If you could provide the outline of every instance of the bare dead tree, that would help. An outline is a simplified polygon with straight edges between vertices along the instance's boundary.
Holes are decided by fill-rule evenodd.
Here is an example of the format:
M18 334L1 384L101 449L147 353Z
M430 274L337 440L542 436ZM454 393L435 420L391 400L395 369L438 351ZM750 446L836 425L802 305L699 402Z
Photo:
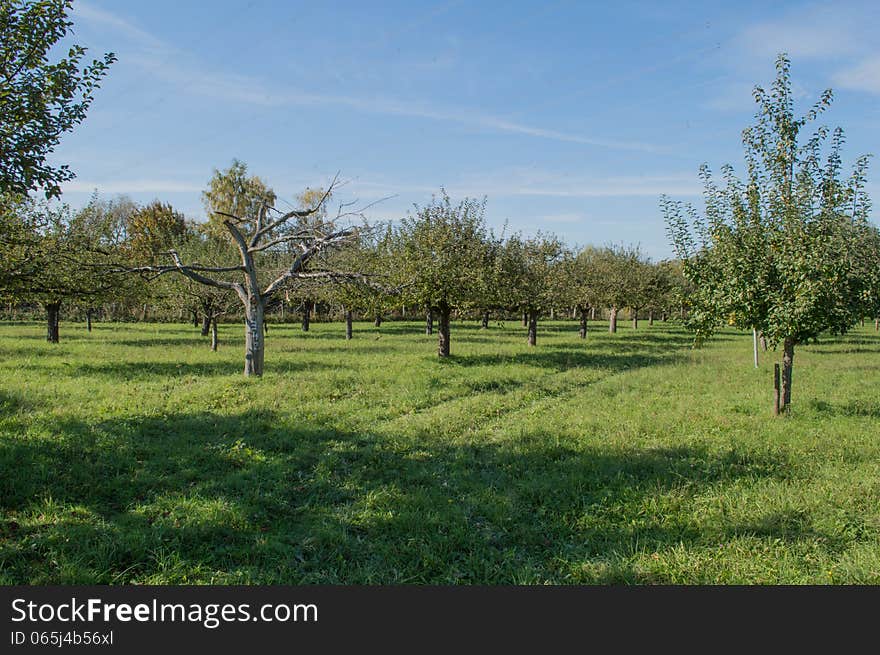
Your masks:
M201 284L234 291L243 304L245 313L245 376L262 376L264 357L264 316L267 305L275 295L302 281L335 282L361 280L366 277L359 273L330 270L313 266L322 253L342 247L356 239L359 229L354 227L338 227L341 222L350 222L357 217L364 219L363 212L374 203L357 210L350 210L353 203L343 204L332 219L322 218L321 208L339 184L337 175L316 205L310 208L283 213L266 203L261 204L253 217L240 217L231 213L214 212L223 218L223 222L241 259L241 264L229 266L206 266L195 262L185 263L174 249L167 253L173 264L126 269L152 277L171 272L179 273ZM261 286L258 263L261 253L270 253L289 258L280 272L269 282Z

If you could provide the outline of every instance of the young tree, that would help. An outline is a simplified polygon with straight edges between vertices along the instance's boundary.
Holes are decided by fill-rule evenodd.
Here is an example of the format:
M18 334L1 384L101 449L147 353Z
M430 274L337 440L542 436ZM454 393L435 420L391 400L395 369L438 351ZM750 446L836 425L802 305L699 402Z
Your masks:
M86 49L78 45L68 46L66 57L51 62L50 54L70 31L73 24L67 17L73 0L1 0L0 5L0 193L27 194L40 187L48 198L61 196L60 184L75 177L67 165L56 166L46 163L47 156L53 152L63 134L82 122L93 99L93 94L115 58L112 53L105 54L102 59L80 68Z
M711 335L717 325L723 322L742 328L759 330L772 344L783 343L782 410L790 407L795 346L814 340L823 332L844 333L859 319L870 284L858 264L857 235L866 228L869 204L864 187L867 159L863 157L856 161L854 173L848 180L841 179L842 130L820 127L802 143L802 130L830 105L832 94L828 89L802 118L795 115L788 57L781 54L776 62L777 76L769 93L758 86L753 93L759 106L755 125L743 131L747 178L741 182L728 165L724 170L725 187L719 189L705 165L701 172L705 188L705 217L693 208L664 198L662 205L671 241L684 266L684 273L694 285L689 322L699 341Z
M478 299L479 285L477 270L483 265L485 258L486 229L484 220L485 202L467 198L454 206L446 191L441 189L441 195L425 207L416 207L416 214L403 220L396 234L396 250L401 257L396 272L407 303L436 313L439 319L438 356L445 357L450 355L450 318L453 308L468 308Z

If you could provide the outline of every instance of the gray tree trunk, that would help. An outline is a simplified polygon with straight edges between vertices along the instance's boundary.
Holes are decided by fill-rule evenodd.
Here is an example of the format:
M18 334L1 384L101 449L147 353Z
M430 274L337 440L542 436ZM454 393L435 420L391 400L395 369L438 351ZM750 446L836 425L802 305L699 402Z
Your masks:
M425 335L433 335L433 321L434 317L432 309L428 308L426 312Z
M787 337L784 341L783 356L782 379L782 405L786 413L790 411L794 348L795 344L793 339Z
M490 314L488 310L483 310L481 317L481 329L488 329L489 323Z
M209 333L211 326L211 317L207 312L203 317L202 321L201 330L201 336L205 337L209 335Z
M218 335L217 320L215 316L211 322L211 350L216 352L219 344Z
M451 308L447 305L443 304L439 307L438 354L439 357L448 357L450 354L450 320Z
M523 328L524 327L528 327L528 322L529 318L527 312L523 312L522 319Z
M87 331L90 333L92 330L92 318L93 310L89 307L86 312L86 317Z
M245 363L244 372L245 376L261 376L263 372L264 348L264 308L260 299L249 297L245 309L246 338L245 343Z
M654 322L654 310L652 309L653 310L649 310L649 326L653 326Z
M633 329L638 329L639 312L639 308L634 308L632 311L632 325Z
M59 331L60 309L61 303L57 301L53 302L45 303L45 307L47 314L47 341L50 343L59 343Z
M612 307L610 311L609 318L609 333L616 333L617 327L617 322L618 308Z
M345 336L346 340L351 340L353 331L352 327L353 321L353 315L352 310L346 308L345 315L345 319L346 325Z
M536 346L537 328L538 313L535 311L529 311L528 332L528 346Z
M375 327L379 328L381 326L382 322L382 317L379 313L375 317L374 323Z

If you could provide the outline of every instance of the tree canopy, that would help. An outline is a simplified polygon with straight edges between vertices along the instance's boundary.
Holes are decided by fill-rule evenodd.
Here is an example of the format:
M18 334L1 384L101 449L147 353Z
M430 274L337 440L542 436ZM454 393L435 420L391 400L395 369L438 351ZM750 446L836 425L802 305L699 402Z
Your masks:
M101 81L116 58L111 52L83 66L86 48L71 44L65 56L53 61L50 56L57 45L71 30L73 23L68 17L73 0L0 0L0 192L26 194L41 188L47 198L61 196L60 184L73 178L74 174L65 163L57 167L46 162L47 157L60 142L61 136L83 121Z

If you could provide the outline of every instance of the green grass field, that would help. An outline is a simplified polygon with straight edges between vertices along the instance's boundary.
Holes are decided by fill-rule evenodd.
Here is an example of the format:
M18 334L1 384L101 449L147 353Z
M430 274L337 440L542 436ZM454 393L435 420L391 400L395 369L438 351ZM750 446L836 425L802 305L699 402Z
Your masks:
M481 330L473 323L453 324L453 358L438 362L435 341L416 323L357 324L353 341L344 341L341 324L315 324L307 335L294 326L271 326L263 380L242 377L243 335L240 325L221 326L221 350L214 354L192 326L98 324L90 335L80 325L62 324L62 344L47 345L41 324L4 324L0 335L0 583L17 583L514 583L880 583L880 338L869 328L797 350L792 417L771 418L772 351L753 369L750 336L727 331L696 352L681 327L658 325L608 335L598 323L586 341L578 340L575 323L540 324L537 349L526 346L524 329L513 323Z

